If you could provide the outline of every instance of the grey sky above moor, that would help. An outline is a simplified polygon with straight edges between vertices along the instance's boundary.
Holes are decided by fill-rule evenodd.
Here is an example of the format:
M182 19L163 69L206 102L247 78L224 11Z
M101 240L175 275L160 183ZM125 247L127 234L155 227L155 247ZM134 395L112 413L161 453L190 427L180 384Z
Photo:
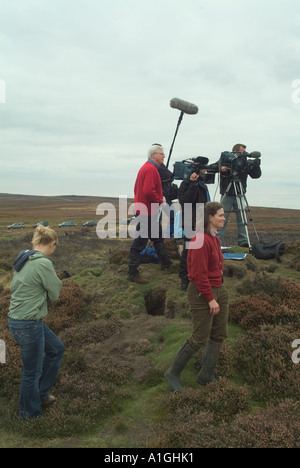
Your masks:
M129 0L0 0L0 143L1 153L0 192L40 195L62 195L67 194L117 197L121 195L133 196L133 187L138 170L144 162L150 145L159 142L164 146L167 159L180 112L169 105L171 99L176 97L197 105L200 111L195 115L184 115L174 146L170 167L177 161L201 155L208 157L211 163L216 162L222 151L230 151L235 143L245 143L248 151L261 151L263 176L257 180L249 180L247 197L250 205L299 209L300 60L300 10L298 1L290 0ZM219 191L216 185L210 187L211 196L219 201Z

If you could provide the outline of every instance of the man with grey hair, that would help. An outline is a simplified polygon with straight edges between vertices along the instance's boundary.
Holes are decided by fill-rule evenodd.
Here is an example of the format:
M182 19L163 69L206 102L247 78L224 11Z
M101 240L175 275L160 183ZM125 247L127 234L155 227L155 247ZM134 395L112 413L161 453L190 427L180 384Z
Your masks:
M163 147L159 144L153 144L148 151L148 161L143 165L138 173L134 189L134 199L135 211L138 216L139 223L137 227L139 231L139 236L135 238L130 250L128 266L129 268L127 279L140 284L145 284L148 282L140 276L138 269L141 261L140 253L143 251L147 244L149 239L152 241L157 254L160 261L162 270L167 270L172 263L168 256L167 250L163 241L160 219L160 206L163 202L163 196L161 180L158 170L159 166L163 164L165 156Z

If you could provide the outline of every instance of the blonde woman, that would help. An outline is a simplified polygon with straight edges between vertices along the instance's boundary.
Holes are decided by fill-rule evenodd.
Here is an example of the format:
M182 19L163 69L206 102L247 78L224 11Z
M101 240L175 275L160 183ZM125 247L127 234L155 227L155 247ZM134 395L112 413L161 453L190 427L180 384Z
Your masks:
M62 286L62 281L58 278L51 261L48 257L53 253L58 242L57 235L51 228L40 225L35 230L32 242L33 250L22 251L14 263L14 275L11 286L11 298L9 314L9 331L20 347L23 366L23 371L19 403L20 408L19 413L20 418L24 419L28 417L35 418L41 417L41 406L46 406L53 403L56 399L48 393L55 381L62 359L64 351L64 345L58 338L43 322L48 312L47 300L54 301L58 299Z

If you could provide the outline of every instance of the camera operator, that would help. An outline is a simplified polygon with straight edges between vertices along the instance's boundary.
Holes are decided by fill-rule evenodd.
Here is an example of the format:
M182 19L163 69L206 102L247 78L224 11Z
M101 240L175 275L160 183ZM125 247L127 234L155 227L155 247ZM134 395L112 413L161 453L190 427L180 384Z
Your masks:
M221 242L223 241L225 231L232 208L235 212L238 232L237 242L240 247L249 247L246 229L242 219L238 204L236 195L233 184L228 188L233 179L233 172L231 168L224 165L222 165L222 154L221 156L220 188L221 197L222 195L221 201L225 214L225 226L218 231L218 236ZM235 144L232 149L232 153L238 155L238 158L244 162L244 169L239 172L239 180L245 193L246 193L247 183L247 177L249 174L251 178L256 179L261 178L261 169L259 164L248 164L247 158L248 154L246 151L246 145L242 144Z
M178 197L182 212L182 223L183 231L185 231L184 226L184 207L186 203L192 204L192 228L195 232L196 226L196 214L197 204L201 203L206 204L210 199L209 191L204 181L204 179L207 169L201 168L201 166L205 166L208 162L208 159L204 157L198 157L197 162L199 169L191 174L190 179L181 183L179 190ZM181 279L181 289L185 292L187 289L189 284L187 266L187 258L188 250L185 244L191 240L184 235L184 245L180 260L180 269L179 276Z

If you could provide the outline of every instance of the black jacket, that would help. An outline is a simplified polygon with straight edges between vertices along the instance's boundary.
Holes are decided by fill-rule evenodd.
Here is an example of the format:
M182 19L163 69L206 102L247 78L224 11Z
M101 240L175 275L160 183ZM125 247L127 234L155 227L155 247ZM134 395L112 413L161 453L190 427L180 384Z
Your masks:
M164 165L159 166L158 171L161 179L162 185L163 194L166 199L167 202L170 202L178 197L178 188L174 183L173 185L174 177L174 176L172 172L163 164Z
M245 162L245 168L239 171L238 178L240 181L245 193L247 188L247 179L248 175L253 179L257 179L261 177L262 174L260 166L255 164L252 165L250 160L247 160L246 154L242 154L239 158L243 158ZM220 172L220 191L221 195L224 195L229 185L233 178L232 170L231 169L224 172ZM229 196L235 196L235 192L232 184L227 194Z
M182 216L183 230L184 228L184 203L192 203L192 219L193 229L195 229L196 217L196 204L201 203L206 204L210 199L209 192L207 187L204 183L202 179L198 178L200 179L196 182L192 181L187 182L183 181L180 186L178 196L179 202L181 206L182 212Z

